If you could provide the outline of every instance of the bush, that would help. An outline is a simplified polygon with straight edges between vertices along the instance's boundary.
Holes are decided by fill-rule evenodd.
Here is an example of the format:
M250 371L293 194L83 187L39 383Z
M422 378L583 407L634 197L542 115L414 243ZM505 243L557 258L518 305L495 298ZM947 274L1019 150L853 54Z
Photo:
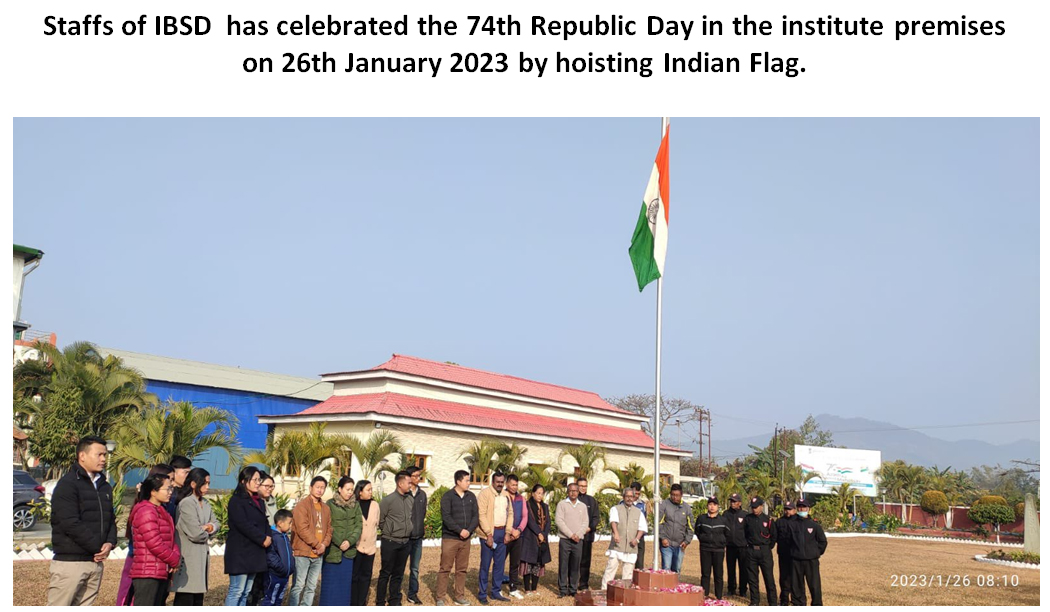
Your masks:
M1020 519L1025 516L1025 502L1020 502L1015 505L1015 509L1016 517Z
M839 516L838 507L836 501L830 497L824 497L815 503L810 512L810 517L817 522L826 530L834 530L842 524L838 521Z
M1014 522L1015 518L1014 509L1001 496L982 496L976 503L971 506L968 512L968 517L974 522L980 525L988 524L996 526Z
M232 496L232 492L227 494L208 499L208 501L219 524L218 528L212 537L219 542L225 542L229 530L228 521L228 508L229 502Z
M949 504L946 496L942 491L931 490L925 492L922 496L920 502L920 507L928 514L932 515L934 522L934 526L936 529L938 517L945 514L949 509Z
M620 495L609 493L602 493L595 496L599 509L599 522L597 528L597 534L611 534L611 529L609 525L609 510L622 500Z
M864 496L856 497L856 514L862 522L868 522L876 515L876 511L874 503L870 497Z
M1001 560L1033 564L1038 565L1040 562L1040 555L1037 553L1029 553L1022 550L1016 550L1006 551L999 549L989 552L986 556L987 558Z
M425 528L424 537L428 539L436 539L441 537L442 529L442 521L440 504L441 500L445 493L449 491L448 486L440 486L431 493L428 497L427 511L425 518Z
M901 519L894 515L880 512L873 515L868 522L871 528L876 531L894 533L902 524Z

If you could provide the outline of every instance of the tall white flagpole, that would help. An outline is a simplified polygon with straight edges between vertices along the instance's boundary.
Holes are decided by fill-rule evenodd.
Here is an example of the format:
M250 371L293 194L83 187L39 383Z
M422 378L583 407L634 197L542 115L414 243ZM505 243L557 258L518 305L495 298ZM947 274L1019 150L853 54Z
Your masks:
M654 428L654 481L653 485L654 495L654 538L653 569L656 570L660 569L661 560L660 545L661 541L660 534L660 457L661 435L661 353L662 331L662 288L663 272L657 280L656 359L655 417ZM661 140L666 132L669 122L669 117L661 117ZM661 209L657 214L665 214ZM665 201L664 206L668 205Z

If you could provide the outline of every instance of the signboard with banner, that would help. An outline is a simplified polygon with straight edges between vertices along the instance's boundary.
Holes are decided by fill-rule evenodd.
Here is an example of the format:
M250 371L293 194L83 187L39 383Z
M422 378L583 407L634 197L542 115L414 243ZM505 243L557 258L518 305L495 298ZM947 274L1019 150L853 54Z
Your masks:
M800 467L804 475L815 472L819 475L807 483L802 494L829 494L843 483L847 483L856 490L857 494L872 497L878 497L877 479L874 473L881 467L881 451L795 445L795 465Z

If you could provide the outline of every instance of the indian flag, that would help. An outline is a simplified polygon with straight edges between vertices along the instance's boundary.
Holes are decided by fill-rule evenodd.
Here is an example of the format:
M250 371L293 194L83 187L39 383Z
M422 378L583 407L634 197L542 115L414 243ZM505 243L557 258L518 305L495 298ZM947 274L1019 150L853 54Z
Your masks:
M639 216L629 251L640 291L648 284L662 276L666 254L669 216L668 212L669 196L669 125L665 129L647 187L643 199Z

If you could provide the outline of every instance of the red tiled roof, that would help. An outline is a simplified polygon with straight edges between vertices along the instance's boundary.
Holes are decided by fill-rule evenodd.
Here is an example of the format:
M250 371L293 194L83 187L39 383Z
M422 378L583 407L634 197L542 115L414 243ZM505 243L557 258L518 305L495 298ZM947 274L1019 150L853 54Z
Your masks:
M649 449L653 448L653 439L641 430L578 422L573 420L519 413L505 410L386 392L382 393L333 396L321 403L299 412L296 416L315 416L335 414L360 414L375 413L381 415L410 418L447 424L476 427L505 431L535 434L603 443L614 443ZM670 446L662 445L662 449L677 450Z
M542 399L598 409L621 414L632 414L606 402L596 393L539 382L508 375L423 359L404 355L394 354L390 360L371 369L403 373L449 382Z

